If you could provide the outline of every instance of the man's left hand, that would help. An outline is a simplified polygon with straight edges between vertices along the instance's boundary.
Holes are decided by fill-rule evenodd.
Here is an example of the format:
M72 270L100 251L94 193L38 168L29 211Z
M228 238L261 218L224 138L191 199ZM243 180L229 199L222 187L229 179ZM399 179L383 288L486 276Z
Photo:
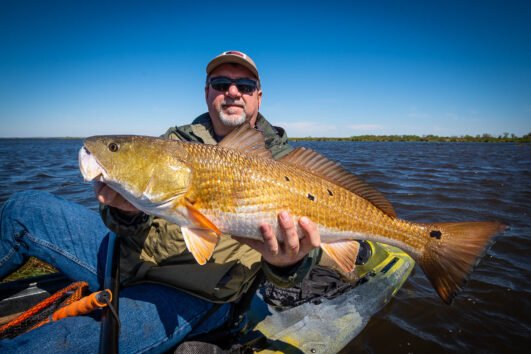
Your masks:
M295 264L305 257L312 249L320 246L320 236L317 226L308 217L301 217L298 222L303 232L303 236L300 240L297 232L297 228L291 216L287 212L283 211L278 216L280 229L283 236L283 242L279 242L273 232L271 225L267 224L260 225L260 229L263 237L263 243L262 241L238 237L232 237L240 242L248 245L262 254L264 260L273 266L282 267L290 266Z

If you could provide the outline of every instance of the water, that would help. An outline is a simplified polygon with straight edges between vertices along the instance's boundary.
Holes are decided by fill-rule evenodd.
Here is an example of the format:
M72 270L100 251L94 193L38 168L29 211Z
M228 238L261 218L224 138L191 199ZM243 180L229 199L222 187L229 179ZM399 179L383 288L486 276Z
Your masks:
M366 328L343 352L382 353L484 353L526 352L531 344L531 259L531 145L464 143L365 143L343 142L303 142L295 144L310 147L335 160L382 191L393 204L399 217L412 221L427 222L478 220L500 220L512 226L496 242L473 273L464 291L448 306L441 302L420 269L416 268L413 274L391 302L371 320ZM0 139L0 205L14 192L31 189L46 190L95 210L97 206L90 184L84 183L78 169L77 153L81 145L81 140L45 139L30 139L18 140Z
M471 276L464 290L449 307L440 301L425 276L418 267L392 302L371 320L365 330L345 349L343 353L483 353L528 352L531 342L531 264L530 260L531 242L531 146L510 144L446 143L369 143L313 142L303 144L339 161L344 166L381 190L393 204L399 217L412 221L427 222L478 220L499 220L509 224L512 228L503 234L489 251Z

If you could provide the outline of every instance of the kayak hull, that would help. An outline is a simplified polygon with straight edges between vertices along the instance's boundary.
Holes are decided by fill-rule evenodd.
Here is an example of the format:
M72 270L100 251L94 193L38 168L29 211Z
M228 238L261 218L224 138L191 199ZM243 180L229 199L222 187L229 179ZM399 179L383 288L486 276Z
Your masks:
M378 243L377 259L361 267L360 271L365 273L360 280L357 286L335 298L331 299L321 298L318 304L310 302L288 309L277 309L265 303L261 295L258 291L253 300L248 314L249 326L253 331L258 331L267 338L266 345L260 353L337 353L350 343L362 330L367 324L371 317L389 302L407 279L415 264L412 258L397 248Z

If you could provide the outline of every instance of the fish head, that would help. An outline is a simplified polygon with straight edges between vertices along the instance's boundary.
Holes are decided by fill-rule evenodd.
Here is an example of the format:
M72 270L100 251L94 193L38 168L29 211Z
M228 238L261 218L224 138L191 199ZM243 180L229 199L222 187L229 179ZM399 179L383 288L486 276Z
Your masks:
M100 181L105 183L120 194L132 204L139 209L149 213L154 207L158 208L173 203L185 194L191 183L191 169L186 161L187 152L178 142L164 139L140 136L95 136L85 139L84 144L79 153L79 162L81 173L86 181Z

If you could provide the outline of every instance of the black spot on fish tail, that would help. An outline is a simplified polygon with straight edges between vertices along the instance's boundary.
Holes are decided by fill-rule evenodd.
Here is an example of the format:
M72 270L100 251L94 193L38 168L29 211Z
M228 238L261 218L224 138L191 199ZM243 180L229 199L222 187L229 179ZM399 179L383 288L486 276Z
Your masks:
M442 235L441 231L437 230L432 230L430 233L430 237L433 237L440 240L442 236Z
M448 223L436 223L428 226L427 233L432 240L427 242L424 253L419 259L419 264L441 298L445 303L450 304L452 300L463 287L471 272L485 253L492 241L495 235L505 230L505 225L498 222L450 222ZM440 241L444 233L444 242Z

